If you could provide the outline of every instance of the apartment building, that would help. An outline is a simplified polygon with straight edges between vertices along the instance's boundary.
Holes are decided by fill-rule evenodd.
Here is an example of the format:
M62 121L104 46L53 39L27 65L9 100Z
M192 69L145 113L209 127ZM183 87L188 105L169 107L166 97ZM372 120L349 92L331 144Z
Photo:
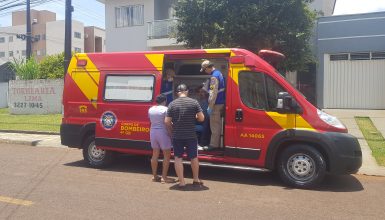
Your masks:
M52 12L44 10L40 11L31 9L32 49L33 56L39 61L47 55L52 55L60 53L64 51L65 22L62 20L56 20L56 14ZM15 58L18 59L26 57L26 43L25 39L26 29L26 11L17 11L12 13L12 26L6 27L0 27L0 64L11 61ZM78 21L72 20L72 50L75 52L101 52L105 51L105 35L104 30L94 27L84 27L84 24Z
M97 0L105 5L106 33L106 51L110 52L115 51L132 51L149 50L178 49L183 48L183 44L178 44L174 38L175 34L177 20L174 16L173 4L176 0ZM322 11L324 15L332 15L336 0L315 0L310 6L318 11Z

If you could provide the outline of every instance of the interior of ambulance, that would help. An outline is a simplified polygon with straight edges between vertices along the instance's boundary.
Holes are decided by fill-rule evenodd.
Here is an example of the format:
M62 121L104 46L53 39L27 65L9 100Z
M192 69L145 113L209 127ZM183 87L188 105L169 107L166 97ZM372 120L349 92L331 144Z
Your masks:
M220 70L224 78L226 85L229 68L228 57L210 57L194 58L172 57L167 57L166 55L164 62L162 87L166 80L165 77L166 76L165 71L168 69L173 69L175 73L172 88L173 99L177 99L177 94L174 92L177 86L181 84L186 84L189 90L188 96L197 100L201 106L205 116L205 121L201 123L197 122L196 127L198 142L198 149L200 154L217 155L223 155L224 147L223 143L224 131L224 121L225 113L224 111L221 117L222 120L220 148L206 150L210 143L210 137L211 133L209 121L210 121L209 116L207 113L208 102L208 91L210 75L204 72L200 72L201 68L201 62L208 58L214 65L216 69Z

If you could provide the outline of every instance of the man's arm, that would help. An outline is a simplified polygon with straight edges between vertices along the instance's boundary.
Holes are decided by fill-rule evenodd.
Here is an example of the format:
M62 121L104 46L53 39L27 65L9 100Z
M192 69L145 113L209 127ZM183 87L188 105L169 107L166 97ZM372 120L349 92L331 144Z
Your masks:
M164 120L166 127L167 131L170 137L172 136L172 118L170 117L165 117L165 122Z
M204 115L202 111L200 112L198 112L197 115L197 121L199 122L203 122L204 120Z
M215 104L218 93L219 83L216 77L211 77L210 81L209 96L208 102L210 110L211 109L213 109Z

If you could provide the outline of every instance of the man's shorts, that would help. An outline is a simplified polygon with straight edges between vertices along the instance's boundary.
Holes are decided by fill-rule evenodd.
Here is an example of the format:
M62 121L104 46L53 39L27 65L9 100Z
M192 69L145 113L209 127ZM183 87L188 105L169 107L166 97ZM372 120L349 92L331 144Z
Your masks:
M170 150L172 147L171 139L170 138L167 132L163 129L151 129L150 133L151 147L154 149Z
M196 138L194 139L173 139L174 156L179 157L177 158L182 158L184 151L185 153L185 147L186 149L187 155L190 160L196 158L198 154L197 144L197 140Z

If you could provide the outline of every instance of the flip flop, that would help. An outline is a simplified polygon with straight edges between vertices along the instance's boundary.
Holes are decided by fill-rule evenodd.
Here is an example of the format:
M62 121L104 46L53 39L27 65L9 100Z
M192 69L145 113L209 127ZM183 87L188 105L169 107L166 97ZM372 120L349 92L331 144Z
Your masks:
M204 185L203 181L199 180L201 181L193 181L193 185L196 186L200 186Z
M163 184L168 183L176 183L175 179L171 178L167 178L165 179L161 178L160 182Z
M152 180L154 182L161 182L161 179L163 179L159 176L155 176L157 177L153 177Z

